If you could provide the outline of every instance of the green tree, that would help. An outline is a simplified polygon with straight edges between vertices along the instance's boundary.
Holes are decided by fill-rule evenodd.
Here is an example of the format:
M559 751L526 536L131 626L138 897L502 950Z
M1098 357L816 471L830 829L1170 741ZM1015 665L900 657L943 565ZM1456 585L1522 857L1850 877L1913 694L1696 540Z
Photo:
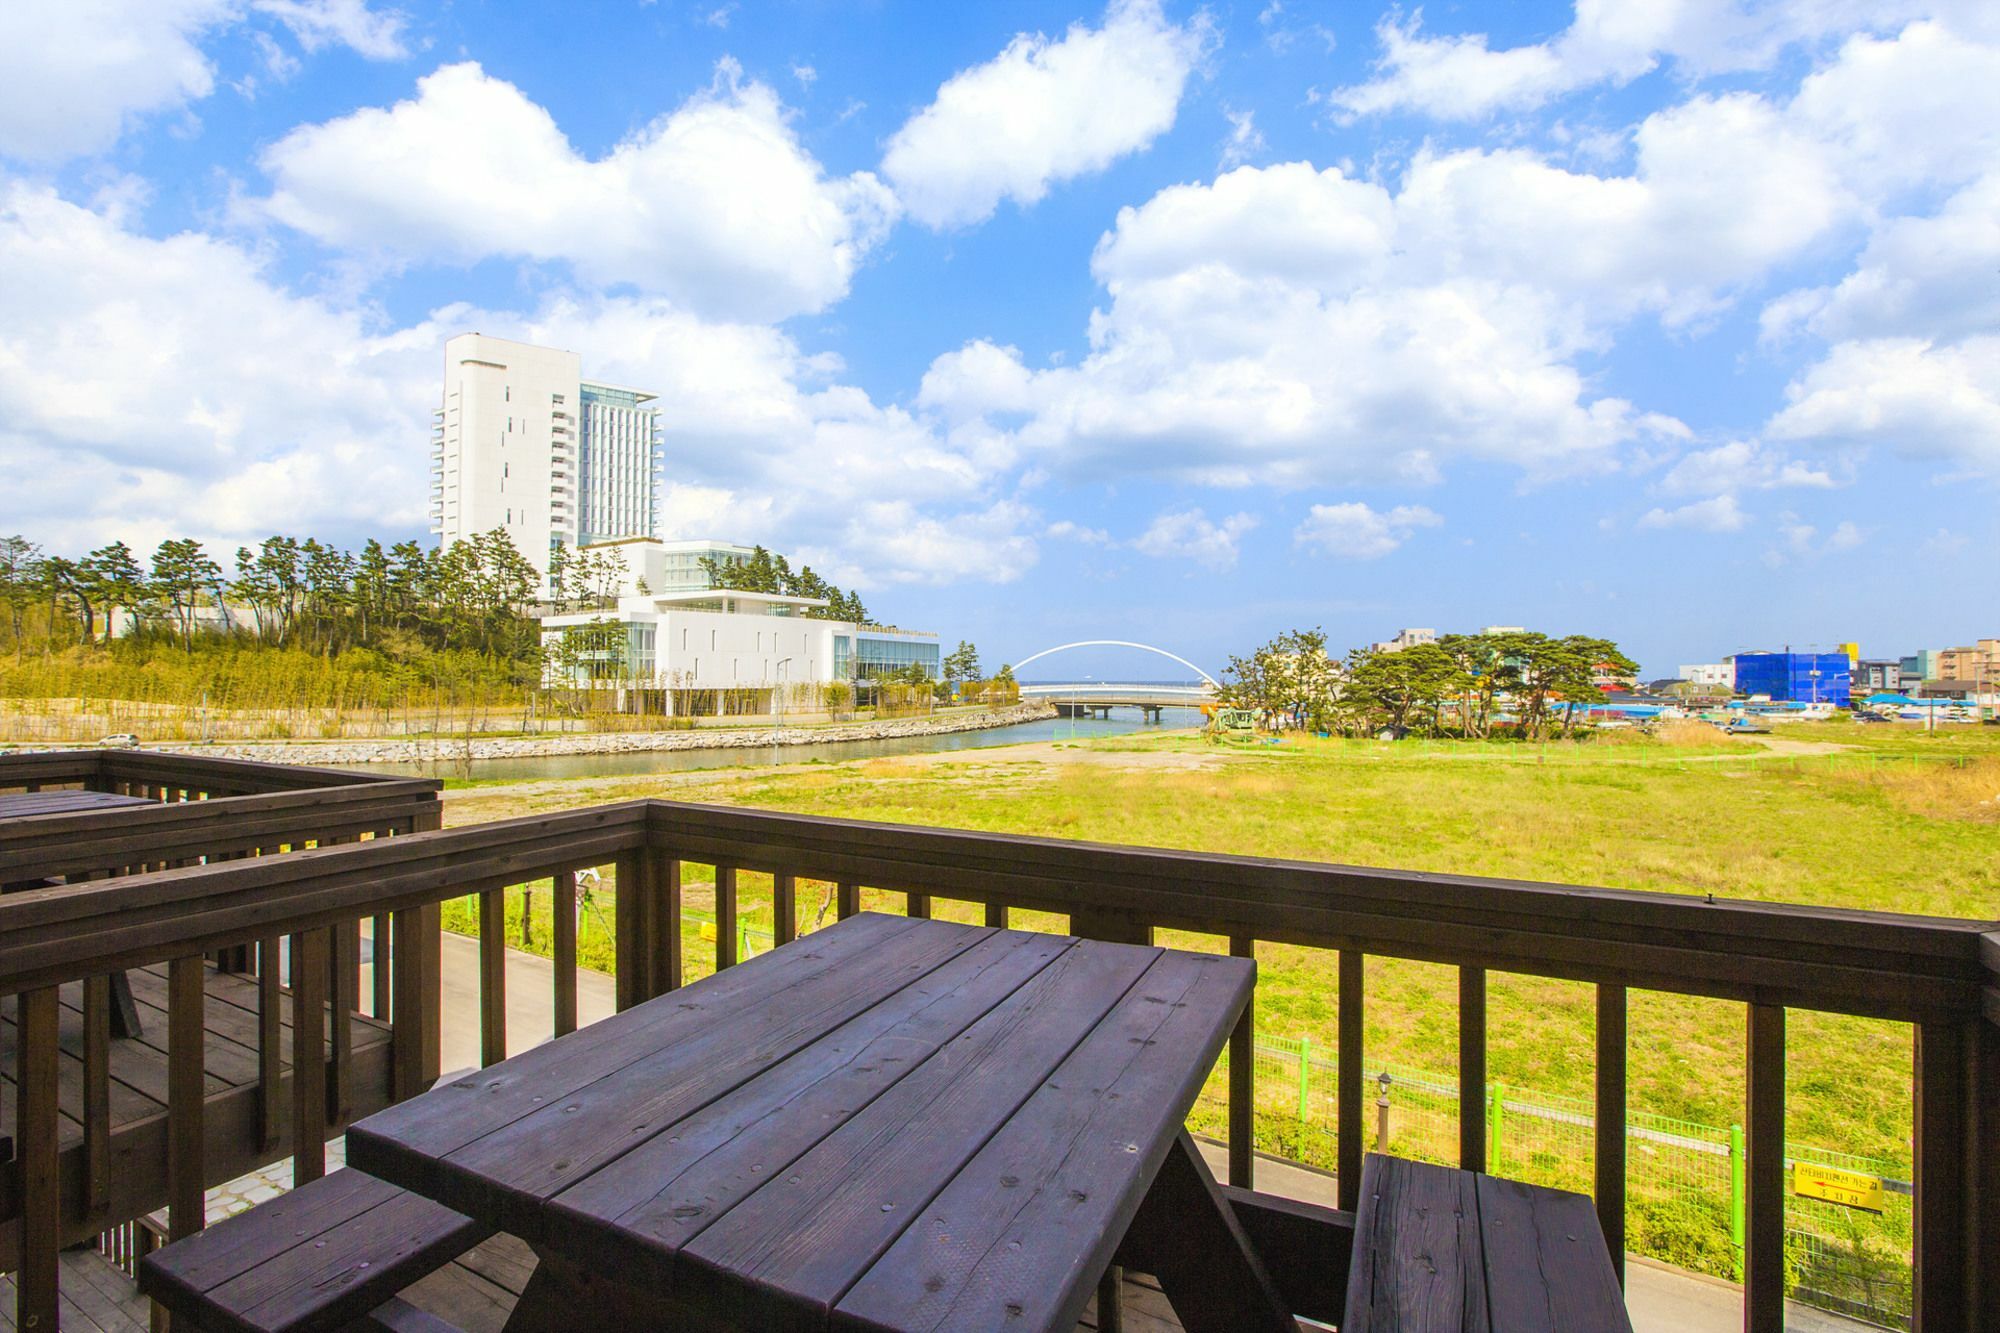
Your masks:
M1451 654L1436 644L1418 644L1395 652L1360 651L1350 657L1341 698L1343 705L1372 725L1386 725L1401 731L1421 722L1435 731L1443 702L1457 695L1467 684L1466 674Z
M1258 649L1248 658L1232 657L1218 689L1218 698L1229 706L1261 712L1269 721L1295 717L1314 730L1331 728L1341 684L1341 666L1327 653L1325 632L1317 629L1286 632Z
M27 607L35 602L40 594L41 580L40 568L41 547L17 534L0 538L0 600L4 600L10 611L14 644L17 652L21 649L25 631L25 614Z
M197 611L205 598L212 597L220 582L222 572L219 565L207 555L199 542L192 539L169 539L162 542L153 554L149 590L166 607L172 622L178 627L185 647L192 649Z

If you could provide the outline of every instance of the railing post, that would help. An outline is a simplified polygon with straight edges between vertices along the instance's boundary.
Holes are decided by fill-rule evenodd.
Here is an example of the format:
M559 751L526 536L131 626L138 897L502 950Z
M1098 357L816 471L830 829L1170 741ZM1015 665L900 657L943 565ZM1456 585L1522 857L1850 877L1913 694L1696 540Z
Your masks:
M16 1322L19 1329L53 1333L59 1322L59 1255L61 1228L58 1170L59 1100L59 990L47 986L18 995L16 1119L20 1141L17 1150L21 1176L20 1265L16 1278Z
M1228 1168L1230 1185L1245 1189L1254 1188L1255 1062L1254 1040L1256 996L1255 989L1229 1039ZM1250 936L1232 935L1229 948L1233 957L1254 959L1254 941ZM1006 908L1002 907L1000 924L1004 925Z
M1969 1241L1966 1286L1967 1293L1990 1293L2000 1288L2000 989L1989 987L1985 994L1987 1013L1972 1024L1973 1067L1967 1089L1969 1109L1967 1136ZM1991 1301L1975 1313L1976 1333L2000 1333L2000 1311ZM1996 965L2000 963L2000 938L1993 938ZM2000 982L2000 972L1988 974Z
M860 884L850 881L837 882L836 895L836 916L838 920L843 920L860 913Z
M330 966L329 931L323 928L294 934L291 938L291 978L293 1006L293 1082L292 1115L293 1182L295 1187L321 1178L325 1172L325 1144L327 1120L327 1089L325 1043L327 995Z
M481 1060L482 1069L505 1059L507 1052L507 1024L505 979L505 888L493 888L484 891L478 896Z
M1362 1106L1362 1086L1365 956L1357 949L1340 949L1338 956L1337 1145L1336 1157L1338 1206L1347 1212L1357 1209L1363 1153Z
M204 1029L205 987L204 960L199 954L169 962L168 1042L168 1191L170 1239L178 1240L202 1230L205 1224L205 1128Z
M1474 1099L1485 1086L1487 1078L1487 981L1485 968L1461 966L1459 970L1459 1088L1460 1168L1480 1172L1486 1165L1486 1125L1482 1107L1475 1105Z
M1968 1065L1975 1033L1964 1024L1917 1024L1914 1037L1915 1119L1913 1250L1915 1329L1920 1333L1970 1328L1973 1288L1968 1287L1967 1207L1978 1163L1969 1156Z
M1497 1082L1491 1085L1489 1096L1489 1144L1490 1158L1487 1169L1489 1173L1498 1173L1503 1159L1503 1142L1504 1136L1506 1084Z
M1783 1333L1785 1293L1784 1250L1784 1180L1786 1013L1783 1007L1753 1003L1748 1006L1748 1139L1744 1309L1746 1333Z
M1302 1035L1300 1039L1298 1084L1297 1089L1297 1118L1302 1121L1307 1120L1309 1113L1311 1040L1309 1035Z
M682 863L665 848L648 848L644 855L647 872L652 958L650 966L651 994L662 994L678 989L683 983L683 902Z
M716 946L715 967L718 972L734 965L740 958L737 906L737 871L735 867L718 865L714 867L714 902Z
M1625 1230L1627 1163L1626 1159L1628 1010L1626 987L1600 983L1596 988L1596 1028L1594 1188L1598 1217L1621 1288L1625 1280Z
M440 1073L440 935L432 932L439 923L439 908L434 904L397 910L392 916L393 998L392 1056L394 1067L394 1096L399 1102L428 1089Z
M553 1035L559 1037L575 1031L577 1026L577 915L576 872L572 869L556 872L552 881Z
M791 871L779 870L773 873L772 901L773 905L773 946L778 947L793 941L797 935L797 879Z
M646 913L650 896L641 882L651 858L642 850L619 856L614 864L614 977L615 1007L620 1013L647 998L646 974L650 969L651 946Z

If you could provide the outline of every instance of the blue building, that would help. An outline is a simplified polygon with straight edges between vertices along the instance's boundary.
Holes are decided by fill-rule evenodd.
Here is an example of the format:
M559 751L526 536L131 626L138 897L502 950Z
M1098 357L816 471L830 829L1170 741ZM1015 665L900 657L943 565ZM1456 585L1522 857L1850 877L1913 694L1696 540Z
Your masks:
M1852 686L1852 663L1845 653L1772 652L1739 654L1734 658L1736 691L1742 695L1766 695L1773 701L1832 704L1843 708L1849 705Z

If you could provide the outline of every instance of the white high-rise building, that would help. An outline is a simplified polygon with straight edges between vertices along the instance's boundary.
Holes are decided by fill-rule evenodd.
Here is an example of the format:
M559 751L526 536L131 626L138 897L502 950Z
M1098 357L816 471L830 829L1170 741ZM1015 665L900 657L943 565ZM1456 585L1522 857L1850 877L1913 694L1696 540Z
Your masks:
M434 413L432 449L432 530L442 546L500 528L546 580L555 547L654 535L661 447L651 393L582 380L579 355L469 332L447 340L442 403Z

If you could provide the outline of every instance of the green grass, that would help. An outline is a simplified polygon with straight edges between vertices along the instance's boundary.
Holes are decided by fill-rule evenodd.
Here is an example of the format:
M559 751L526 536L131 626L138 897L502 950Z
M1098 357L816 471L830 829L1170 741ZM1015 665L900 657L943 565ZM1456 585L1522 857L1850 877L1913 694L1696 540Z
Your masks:
M1875 738L1898 729L1834 725L1785 727L1781 740L1864 742L1864 748L1792 758L1752 743L1417 746L1334 740L1223 750L1177 735L1062 746L1051 763L1016 763L1001 749L947 763L896 760L587 782L453 798L452 823L650 794L826 815L1396 868L1986 919L2000 916L2000 729L1960 727L1938 739L1894 738L1943 762L1909 761ZM1794 1143L1880 1160L1908 1180L1912 1115L1910 1027L1794 1010L1790 1018L1788 1132ZM1744 1118L1744 1008L1736 1003L1641 991L1631 994L1630 1101L1632 1111L1724 1128ZM1571 1098L1588 1109L1593 1067L1593 998L1586 984L1495 973L1489 993L1489 1075L1525 1097ZM1447 967L1376 957L1368 963L1364 1061L1370 1074L1385 1064L1455 1077L1457 1031L1455 973ZM1259 946L1258 1031L1333 1052L1337 1017L1331 953L1268 943ZM1709 1271L1723 1271L1727 1197L1650 1194L1635 1185L1634 1242ZM1296 1089L1268 1070L1260 1073L1259 1147L1330 1166L1332 1134L1296 1113ZM1580 1152L1523 1149L1510 1173L1588 1188L1588 1135ZM1450 1120L1419 1115L1412 1100L1397 1150L1444 1156L1456 1141ZM742 912L758 929L769 930L768 880L745 874ZM689 976L702 975L712 948L689 930ZM1169 934L1162 943L1219 950L1222 940ZM1221 1101L1209 1098L1195 1123L1220 1130ZM937 914L975 920L977 908L939 901ZM1871 1225L1906 1244L1906 1219ZM900 896L869 893L868 905L901 911ZM800 886L803 916L818 906L818 886ZM688 889L689 908L707 908L705 885ZM1055 918L1020 923L1062 929Z

